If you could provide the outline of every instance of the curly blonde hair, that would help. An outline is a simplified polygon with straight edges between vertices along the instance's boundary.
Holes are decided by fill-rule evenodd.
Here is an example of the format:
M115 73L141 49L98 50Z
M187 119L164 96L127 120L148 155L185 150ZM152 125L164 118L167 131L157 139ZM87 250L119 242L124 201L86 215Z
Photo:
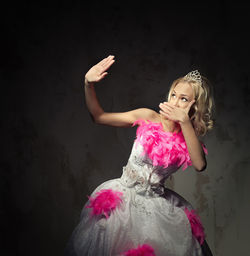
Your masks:
M214 122L212 118L214 107L213 89L209 81L206 77L202 76L202 84L196 81L189 78L181 77L172 82L167 98L168 102L172 94L173 90L178 83L182 82L186 82L190 84L193 90L195 102L190 109L189 114L191 120L197 136L204 136L207 132L213 128Z

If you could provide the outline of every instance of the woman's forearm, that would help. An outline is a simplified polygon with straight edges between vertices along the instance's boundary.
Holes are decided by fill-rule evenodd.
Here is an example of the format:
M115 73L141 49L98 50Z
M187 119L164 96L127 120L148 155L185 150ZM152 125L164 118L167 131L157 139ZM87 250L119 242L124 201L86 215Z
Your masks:
M96 123L97 118L104 112L101 106L100 105L98 100L96 94L94 86L94 83L89 83L85 77L84 89L85 91L85 99L87 107L93 118Z
M85 91L85 98L87 107L92 116L94 121L97 122L100 116L104 112L102 108L99 103L98 99L97 99L94 87L94 83L100 81L108 74L107 71L110 67L115 61L113 55L111 55L101 61L88 70L88 71L85 75L84 87Z
M194 129L190 120L179 124L181 125L182 132L184 136L188 150L192 163L193 167L198 171L203 171L206 167L206 160L204 152L202 146L195 133Z

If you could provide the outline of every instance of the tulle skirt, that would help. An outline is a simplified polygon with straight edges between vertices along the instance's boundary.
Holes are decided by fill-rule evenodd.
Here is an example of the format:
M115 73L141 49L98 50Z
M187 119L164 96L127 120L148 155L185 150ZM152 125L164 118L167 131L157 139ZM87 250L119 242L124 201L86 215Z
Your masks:
M172 190L165 188L163 195L156 197L146 196L142 194L138 194L134 187L130 188L123 185L120 178L109 180L103 183L95 189L91 195L89 200L82 209L79 222L72 234L67 244L65 251L65 256L110 256L133 255L144 255L142 254L127 254L125 253L144 245L149 246L155 252L152 254L143 254L146 255L169 256L212 255L206 241L202 242L202 246L192 230L192 224L186 214L185 209L191 211L193 208L189 202ZM113 207L109 214L93 214L93 208L91 208L91 199L95 198L99 194L107 190L111 190L118 193L122 196L116 207Z

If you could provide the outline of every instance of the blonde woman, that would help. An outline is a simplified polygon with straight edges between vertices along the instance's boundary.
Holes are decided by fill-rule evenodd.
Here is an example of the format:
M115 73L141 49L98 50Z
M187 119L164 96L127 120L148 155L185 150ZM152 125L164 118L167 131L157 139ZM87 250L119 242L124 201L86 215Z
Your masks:
M112 55L101 61L90 69L85 76L85 87L86 105L94 120L98 124L120 127L130 127L138 124L135 139L127 165L123 167L121 178L109 180L99 185L92 193L82 211L79 223L73 232L66 249L66 255L113 255L147 255L168 256L212 255L210 250L205 240L205 231L199 217L189 202L175 192L165 187L165 180L182 166L183 170L192 165L197 172L205 171L207 165L205 157L207 150L199 138L214 126L211 117L213 102L208 80L197 71L193 71L173 82L168 95L168 100L159 104L159 113L147 108L141 108L121 113L106 113L100 105L95 92L95 83L99 82L107 75L107 71L115 61Z

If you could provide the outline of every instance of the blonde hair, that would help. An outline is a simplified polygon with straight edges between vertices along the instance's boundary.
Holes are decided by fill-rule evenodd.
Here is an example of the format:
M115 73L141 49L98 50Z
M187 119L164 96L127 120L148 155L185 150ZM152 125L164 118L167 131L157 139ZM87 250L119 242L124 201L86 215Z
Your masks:
M182 82L186 82L190 84L193 90L195 102L190 109L189 114L191 120L197 136L204 136L207 132L213 128L214 122L212 118L213 111L214 107L214 103L212 87L209 81L206 77L202 76L202 84L197 81L193 80L189 78L181 77L175 80L172 84L169 91L168 96L168 102L172 94L173 90L178 83Z

